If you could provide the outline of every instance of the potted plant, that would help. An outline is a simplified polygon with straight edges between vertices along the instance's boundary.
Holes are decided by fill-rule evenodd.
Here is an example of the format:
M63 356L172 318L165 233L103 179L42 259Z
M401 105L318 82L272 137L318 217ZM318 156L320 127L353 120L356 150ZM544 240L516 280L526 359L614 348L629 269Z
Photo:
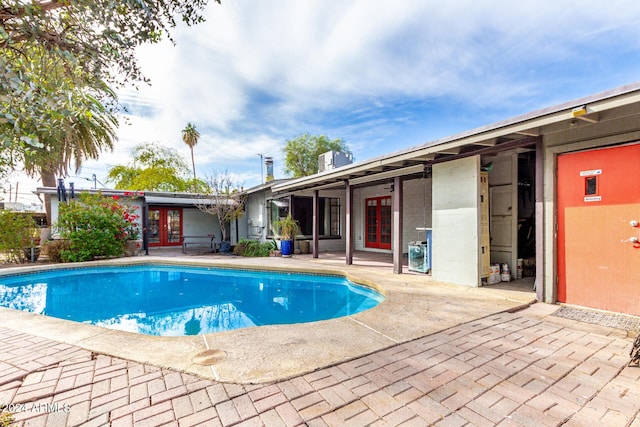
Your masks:
M279 233L281 244L281 252L283 257L290 257L293 252L293 245L295 236L299 233L300 229L297 221L292 218L290 212L285 219L280 220L275 223Z

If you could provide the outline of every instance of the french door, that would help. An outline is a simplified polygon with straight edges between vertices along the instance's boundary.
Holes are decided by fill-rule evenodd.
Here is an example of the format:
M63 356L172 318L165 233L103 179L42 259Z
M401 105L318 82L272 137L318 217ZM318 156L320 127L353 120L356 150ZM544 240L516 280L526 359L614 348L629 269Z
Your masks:
M391 199L390 195L385 197L366 198L366 235L365 246L370 248L391 249L391 228L392 230Z
M148 238L149 246L174 246L181 245L182 227L182 208L177 208L149 207L148 212Z

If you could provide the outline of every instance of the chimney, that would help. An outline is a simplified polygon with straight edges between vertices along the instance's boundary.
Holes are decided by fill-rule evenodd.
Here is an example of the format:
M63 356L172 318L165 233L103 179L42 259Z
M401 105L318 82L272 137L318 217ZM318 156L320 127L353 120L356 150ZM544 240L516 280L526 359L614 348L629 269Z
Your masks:
M266 182L269 182L274 180L273 167L273 158L271 157L265 157L266 173Z

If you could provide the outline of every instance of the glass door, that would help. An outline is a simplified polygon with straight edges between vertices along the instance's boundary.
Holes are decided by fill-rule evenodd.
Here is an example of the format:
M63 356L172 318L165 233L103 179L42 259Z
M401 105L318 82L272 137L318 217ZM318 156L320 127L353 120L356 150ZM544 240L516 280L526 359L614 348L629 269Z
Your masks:
M387 249L391 249L391 231L392 227L391 220L391 197L388 196L366 199L366 237L365 246L373 248Z
M177 208L150 207L148 210L148 238L149 246L175 246L181 244L182 228L182 208Z
M166 239L166 245L181 245L182 228L182 224L181 219L182 209L177 209L166 209L166 224L167 228Z

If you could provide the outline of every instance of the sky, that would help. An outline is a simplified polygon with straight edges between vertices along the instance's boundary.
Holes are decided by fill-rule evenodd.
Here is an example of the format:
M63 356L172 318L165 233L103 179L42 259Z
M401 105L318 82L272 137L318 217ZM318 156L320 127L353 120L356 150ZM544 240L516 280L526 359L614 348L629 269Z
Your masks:
M130 163L132 147L141 143L154 143L177 149L190 165L190 152L180 135L188 122L194 123L202 136L194 149L198 177L228 171L245 189L262 183L261 156L273 156L275 178L285 178L282 149L287 140L305 133L343 139L358 161L407 148L640 80L640 3L636 0L584 0L577 2L526 0L441 1L423 0L303 0L223 0L221 5L212 2L205 10L206 22L192 27L181 25L172 32L176 45L167 41L138 49L139 65L152 84L122 89L118 94L128 113L122 118L114 151L102 154L98 160L86 161L77 175L65 178L79 188L92 188L95 173L99 188L113 186L105 180L110 167ZM18 174L11 178L12 188L19 182L18 202L38 202L30 193L38 184ZM8 201L8 188L2 196Z

